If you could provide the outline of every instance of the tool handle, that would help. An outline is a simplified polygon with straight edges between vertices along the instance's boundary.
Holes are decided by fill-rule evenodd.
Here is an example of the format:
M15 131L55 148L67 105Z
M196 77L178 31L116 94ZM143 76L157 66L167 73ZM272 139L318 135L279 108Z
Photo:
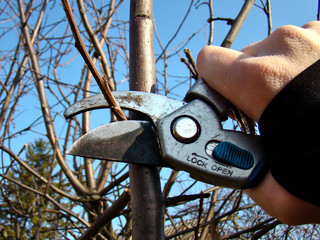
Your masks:
M199 99L195 99L183 107L161 119L158 125L158 133L160 146L163 158L168 164L174 168L188 172L192 178L205 182L216 185L238 189L242 189L250 187L254 185L262 174L265 164L265 155L258 136L247 135L241 132L222 129L221 118L214 107Z
M226 98L216 91L208 86L206 82L202 79L198 79L189 90L186 95L183 101L190 102L195 99L200 99L208 104L213 108L217 111L216 112L220 118L221 122L227 120L229 115L231 111L232 105Z

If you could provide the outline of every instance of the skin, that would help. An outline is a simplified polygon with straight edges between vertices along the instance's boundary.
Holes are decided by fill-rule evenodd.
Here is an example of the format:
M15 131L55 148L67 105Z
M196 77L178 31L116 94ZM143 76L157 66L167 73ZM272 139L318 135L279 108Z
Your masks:
M215 46L208 46L202 49L199 54L197 60L197 66L200 77L204 79L211 87L223 95L255 121L259 121L261 115L266 107L277 94L293 79L300 73L315 62L320 59L320 22L315 21L305 24L302 28L289 25L281 27L276 30L264 40L252 44L239 51L224 48ZM246 190L251 198L267 212L284 223L291 225L297 225L309 223L320 223L320 207L314 205L299 199L288 192L275 181L271 173L269 171L260 184L253 188Z

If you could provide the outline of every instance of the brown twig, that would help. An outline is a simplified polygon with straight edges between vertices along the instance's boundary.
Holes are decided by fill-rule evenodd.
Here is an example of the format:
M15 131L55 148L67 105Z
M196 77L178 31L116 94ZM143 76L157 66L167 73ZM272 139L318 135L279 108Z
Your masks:
M13 152L12 151L1 144L0 145L0 149L7 153L13 160L19 163L19 165L26 169L26 172L27 170L29 174L37 178L42 182L49 185L50 189L63 196L71 200L72 201L81 201L81 197L74 196L70 194L65 192L57 187L56 187L48 182L48 180L43 177L37 172L27 164Z
M62 3L71 29L74 36L75 42L75 46L78 50L79 52L82 56L88 67L95 79L102 93L110 106L111 109L116 116L117 116L118 120L125 120L127 119L126 115L125 115L114 97L106 80L102 77L93 63L89 54L85 47L85 46L80 35L80 33L78 29L70 6L68 0L62 0Z
M71 216L75 218L81 222L83 224L88 227L90 226L84 219L78 216L71 211L66 208L49 195L47 194L32 188L14 179L9 177L2 174L0 174L1 177L6 179L23 188L33 193L37 194L37 195L45 198L55 205L56 208L60 210L59 211L67 213L64 215L69 218Z
M196 81L198 78L198 77L196 73L192 67L191 67L189 63L185 58L181 58L180 61L186 65L189 70L191 74L191 78L195 79Z
M198 76L198 72L197 69L196 64L190 50L187 48L186 49L185 47L184 52L189 62L194 70L194 71L196 74L196 76Z
M114 203L111 207L106 209L87 229L84 233L79 239L91 239L97 235L104 226L114 218L115 218L120 211L125 208L125 207L128 203L130 199L130 193L129 189L125 189L123 193Z
M189 49L187 48L183 50L185 51L184 52L188 60L188 62L185 58L181 58L180 61L184 63L187 67L189 70L191 74L191 77L196 80L199 78L197 69L196 64L192 55Z
M174 206L186 203L187 202L192 201L198 199L211 197L209 193L201 193L199 194L185 195L174 197L167 198L165 201L165 205L168 207L169 206Z
M208 225L215 223L228 216L236 212L241 211L241 210L250 208L254 206L254 203L253 205L249 205L245 206L242 207L237 209L233 209L223 214L212 219L211 220L200 224L201 229L202 228ZM180 231L180 232L172 234L173 235L166 236L165 240L166 239L171 239L176 237L190 232L195 231L196 227L197 226L194 226L187 229L183 230Z
M204 210L203 205L203 198L200 198L199 202L199 206L198 215L197 223L195 231L195 240L198 240L199 238L199 233L201 221L201 217Z

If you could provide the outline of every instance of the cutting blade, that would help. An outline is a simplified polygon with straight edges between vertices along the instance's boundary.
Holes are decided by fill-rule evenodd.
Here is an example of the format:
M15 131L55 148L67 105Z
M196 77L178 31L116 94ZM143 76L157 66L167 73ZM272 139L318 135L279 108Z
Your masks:
M105 160L116 161L139 164L143 164L159 166L167 166L163 161L159 153L157 145L157 141L153 124L147 121L136 121L131 120L127 121L115 122L106 124L94 129L81 137L67 150L67 154L78 156Z
M156 94L142 92L132 91L117 91L112 93L119 104L121 108L138 111L149 116L155 124L161 117L165 116L186 104L185 102L164 96ZM91 110L95 109L108 108L110 107L102 94L97 94L81 100L70 106L64 113L65 118L69 118L80 113Z

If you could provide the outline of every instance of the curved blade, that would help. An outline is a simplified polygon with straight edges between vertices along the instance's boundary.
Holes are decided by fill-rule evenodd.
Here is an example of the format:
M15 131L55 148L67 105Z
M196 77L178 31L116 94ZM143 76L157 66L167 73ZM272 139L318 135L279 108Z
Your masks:
M138 111L143 113L147 115L156 123L161 117L166 115L172 112L186 104L186 103L175 99L160 95L156 94L142 92L132 91L117 91L112 93L121 107L125 109ZM77 114L90 110L102 108L106 108L110 107L102 94L97 94L99 95L94 95L77 102L69 107L64 113L65 118L69 118Z
M157 141L153 126L149 121L122 121L120 122L116 122L104 125L94 129L81 137L67 150L67 154L97 159L116 161L131 163L144 164L160 166L167 166L162 160L157 147Z

